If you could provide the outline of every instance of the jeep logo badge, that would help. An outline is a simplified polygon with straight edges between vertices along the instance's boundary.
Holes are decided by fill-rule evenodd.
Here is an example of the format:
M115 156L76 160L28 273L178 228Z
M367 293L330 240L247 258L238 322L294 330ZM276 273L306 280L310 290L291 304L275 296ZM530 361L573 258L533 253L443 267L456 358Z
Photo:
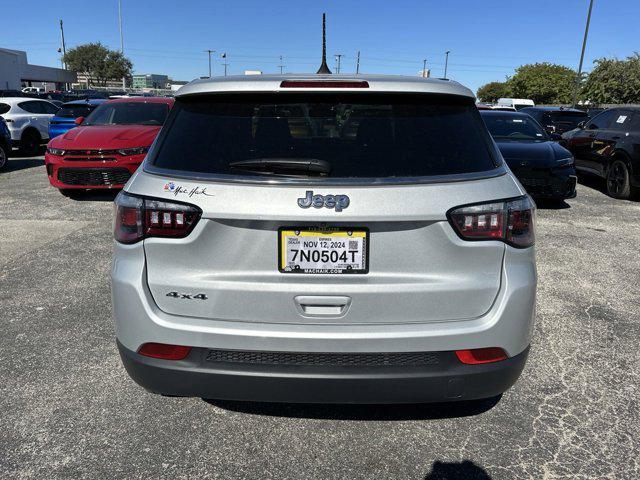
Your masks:
M312 191L306 191L306 196L297 200L298 206L305 209L312 206L317 209L324 207L327 208L333 208L336 212L340 212L348 207L350 203L350 198L346 195L322 195L318 194L314 195Z

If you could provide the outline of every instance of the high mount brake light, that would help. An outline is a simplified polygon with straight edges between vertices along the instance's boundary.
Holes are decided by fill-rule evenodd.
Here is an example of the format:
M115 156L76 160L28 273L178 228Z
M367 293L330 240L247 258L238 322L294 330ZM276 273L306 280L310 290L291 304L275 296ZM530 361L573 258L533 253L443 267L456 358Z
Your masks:
M449 221L458 235L465 240L500 240L514 247L523 248L532 246L535 241L534 229L535 219L535 205L527 195L514 199L457 207L448 212Z
M351 81L329 80L314 80L304 81L286 80L281 82L280 87L283 88L369 88L369 85L367 81Z
M115 202L115 214L114 237L119 243L131 244L150 237L183 238L191 232L201 215L201 211L195 206L134 196L122 191L117 196Z

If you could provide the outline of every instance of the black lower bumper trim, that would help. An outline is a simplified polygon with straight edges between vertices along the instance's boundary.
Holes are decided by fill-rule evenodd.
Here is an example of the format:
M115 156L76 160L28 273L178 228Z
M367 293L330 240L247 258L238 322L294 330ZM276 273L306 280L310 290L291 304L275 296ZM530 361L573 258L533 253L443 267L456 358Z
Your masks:
M136 383L154 393L175 396L192 396L210 399L271 402L312 403L416 403L482 399L497 396L513 385L524 368L529 349L504 361L478 365L466 365L459 362L453 352L429 352L439 357L439 362L429 365L405 366L337 366L266 365L221 363L207 361L208 349L194 348L185 360L171 361L149 358L127 349L118 342L118 347L126 370Z

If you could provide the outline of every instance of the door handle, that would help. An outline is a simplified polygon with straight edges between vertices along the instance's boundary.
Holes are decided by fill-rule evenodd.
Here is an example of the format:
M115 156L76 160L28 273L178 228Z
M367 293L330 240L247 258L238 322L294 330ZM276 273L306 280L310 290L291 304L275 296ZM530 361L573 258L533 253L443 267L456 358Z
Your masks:
M621 137L617 135L615 136L610 137L614 140L617 140L621 138Z
M294 299L298 312L303 316L310 317L342 317L346 314L351 304L351 297L345 296L296 296Z

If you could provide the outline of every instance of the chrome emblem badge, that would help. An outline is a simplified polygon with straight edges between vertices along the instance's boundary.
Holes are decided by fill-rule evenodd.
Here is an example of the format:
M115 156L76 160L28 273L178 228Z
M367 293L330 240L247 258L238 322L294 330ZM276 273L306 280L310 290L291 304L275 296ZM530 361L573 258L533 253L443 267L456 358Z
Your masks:
M340 212L348 207L350 203L350 198L346 195L335 195L331 194L327 195L314 194L313 191L306 191L306 196L297 199L298 206L305 209L312 207L318 209L323 208L335 209L336 212Z

